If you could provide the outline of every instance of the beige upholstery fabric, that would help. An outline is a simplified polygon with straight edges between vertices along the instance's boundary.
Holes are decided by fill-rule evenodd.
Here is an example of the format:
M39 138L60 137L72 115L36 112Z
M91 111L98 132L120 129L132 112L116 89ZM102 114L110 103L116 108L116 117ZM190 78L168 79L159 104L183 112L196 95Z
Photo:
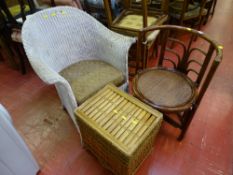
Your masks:
M103 87L107 84L109 83L113 83L114 85L119 86L123 84L125 79L122 72L118 70L109 64L106 63L102 61L94 60L85 60L71 65L60 72L60 73L69 83L70 84L75 96L78 103L82 103L83 102Z
M138 29L138 30L143 28L143 16L141 15L127 15L122 18L118 24L119 27L123 27L127 28ZM155 17L149 17L151 16L147 17L147 25L150 26L154 24L157 20L157 18Z

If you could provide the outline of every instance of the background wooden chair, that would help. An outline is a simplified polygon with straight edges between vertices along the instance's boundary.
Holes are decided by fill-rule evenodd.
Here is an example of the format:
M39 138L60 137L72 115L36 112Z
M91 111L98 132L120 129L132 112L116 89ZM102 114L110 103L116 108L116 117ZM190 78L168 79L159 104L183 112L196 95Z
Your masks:
M104 1L102 0L83 0L84 6L84 10L88 13L94 17L99 21L106 26L107 26L107 17L105 12ZM114 15L119 13L121 9L121 1L119 0L110 0L111 2L111 6Z
M145 28L140 32L138 44L138 56L145 55L146 50L145 45L145 37L146 33L158 30L160 31L161 43L159 46L159 58L157 68L149 68L140 72L134 77L133 84L133 91L136 97L153 107L164 113L164 119L173 126L181 129L181 133L178 139L182 139L196 111L220 62L222 58L222 49L223 47L203 33L190 28L169 25L165 26L156 26ZM183 40L179 40L176 38L171 38L170 33L174 32L181 33L186 36ZM198 36L200 43L194 42L194 38ZM170 46L171 42L176 42L175 46L171 48Z
M207 9L207 14L204 21L204 26L206 24L209 18L209 17L214 15L215 9L217 2L217 0L207 0L205 8Z
M205 19L205 17L207 14L206 4L206 0L201 0L197 1L193 0L174 0L169 3L169 14L171 21L172 24L177 24L182 26L187 25L187 24L191 26L191 28L195 28L193 27L196 26L199 31Z
M133 2L130 0L126 0L122 2L123 4L123 8L120 14L116 16L114 16L111 8L111 4L108 0L104 0L104 3L107 16L108 26L110 29L119 33L129 36L137 36L139 30L148 26L155 25L160 25L164 23L167 19L167 15L163 13L162 9L158 10L157 8L149 8L146 0L139 1L141 2L139 3ZM163 4L160 5L163 6Z
M29 1L28 0L27 5L24 0L18 0L18 4L14 4L13 6L5 1L0 1L1 16L4 17L4 28L3 26L1 35L4 41L10 50L12 50L13 48L12 54L16 53L16 57L20 58L19 59L19 66L23 75L26 71L25 64L25 57L23 49L21 43L22 42L21 37L21 28L28 15L32 14L32 13L36 12L36 9L33 1Z
M111 8L111 4L109 0L104 0L105 9L109 28L114 31L128 36L134 36L134 37L138 36L138 32L143 28L153 25L160 25L166 22L168 18L167 14L164 13L164 8L166 4L164 4L168 1L162 1L154 0L155 4L153 4L149 1L145 0L141 0L140 2L130 0L126 0L122 1L122 10L117 16L113 14L113 10ZM136 55L136 44L134 48L133 46L131 49L129 60L130 70L130 75L134 75L136 71L135 67ZM148 50L152 47L156 39L156 37L158 33L154 32L156 33L152 33L147 36L147 46ZM142 68L142 62L140 65L141 65Z
M17 65L13 57L9 57L9 59L7 60L5 60L3 56L4 54L3 55L4 50L8 51L8 53L13 55L13 52L11 48L11 44L9 40L9 38L7 34L8 34L8 30L6 24L6 20L4 15L0 10L0 50L1 58L0 60L3 61L9 61L8 62L12 68L17 68Z

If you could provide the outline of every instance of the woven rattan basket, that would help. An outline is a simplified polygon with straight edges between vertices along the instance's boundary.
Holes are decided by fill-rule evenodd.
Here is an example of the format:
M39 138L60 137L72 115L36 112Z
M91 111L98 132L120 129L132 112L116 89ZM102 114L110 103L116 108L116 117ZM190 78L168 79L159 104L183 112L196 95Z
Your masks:
M96 156L104 166L111 170L114 174L123 175L134 174L139 166L150 152L153 146L155 136L160 127L162 119L162 114L146 105L135 98L121 91L112 85L107 85L95 95L83 103L75 112L82 137L84 146Z

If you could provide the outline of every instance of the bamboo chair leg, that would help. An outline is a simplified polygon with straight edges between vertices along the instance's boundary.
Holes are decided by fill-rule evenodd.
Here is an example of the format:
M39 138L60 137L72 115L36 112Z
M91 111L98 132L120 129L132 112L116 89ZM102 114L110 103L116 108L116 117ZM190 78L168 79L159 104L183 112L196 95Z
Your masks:
M195 111L194 106L193 109L190 110L185 112L183 116L184 118L183 122L182 123L181 132L177 139L178 141L182 141L182 140L184 137L191 122L193 118Z

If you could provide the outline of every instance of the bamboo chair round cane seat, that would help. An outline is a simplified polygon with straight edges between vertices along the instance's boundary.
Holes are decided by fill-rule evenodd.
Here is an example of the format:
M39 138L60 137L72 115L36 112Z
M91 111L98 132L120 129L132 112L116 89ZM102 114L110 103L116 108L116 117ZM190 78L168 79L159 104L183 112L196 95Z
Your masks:
M136 75L133 81L133 91L136 96L137 97L144 102L159 110L163 112L176 112L183 111L191 107L196 98L197 92L196 88L194 84L186 75L182 73L172 69L160 68L155 68L151 69L147 69L141 72Z

